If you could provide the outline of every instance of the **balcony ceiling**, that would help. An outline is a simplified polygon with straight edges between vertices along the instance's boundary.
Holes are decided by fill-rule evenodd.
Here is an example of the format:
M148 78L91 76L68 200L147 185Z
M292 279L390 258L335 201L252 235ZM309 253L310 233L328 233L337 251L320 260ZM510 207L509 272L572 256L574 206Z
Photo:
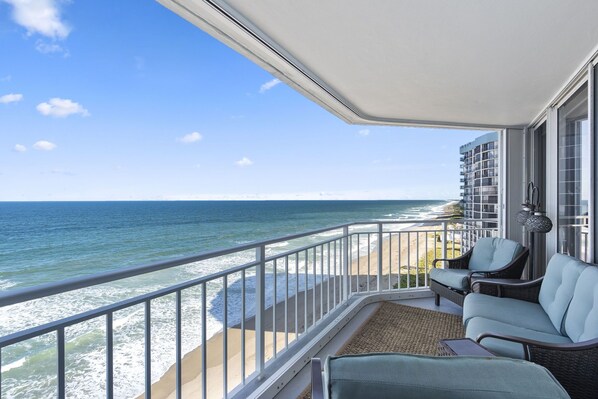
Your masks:
M163 4L255 62L309 98L349 123L476 127L525 126L542 111L575 73L587 62L598 46L598 0L458 0L389 0L373 2L348 0L158 0Z

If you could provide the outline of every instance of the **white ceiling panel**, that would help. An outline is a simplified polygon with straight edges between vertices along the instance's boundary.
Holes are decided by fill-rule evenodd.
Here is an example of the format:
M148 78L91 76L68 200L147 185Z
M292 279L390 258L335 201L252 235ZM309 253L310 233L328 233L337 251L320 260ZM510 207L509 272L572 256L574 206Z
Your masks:
M340 0L213 0L159 0L164 4L264 67L307 96L347 121L354 123L387 123L470 126L526 126L549 102L578 69L585 64L598 46L598 0L459 0L393 0L371 2Z

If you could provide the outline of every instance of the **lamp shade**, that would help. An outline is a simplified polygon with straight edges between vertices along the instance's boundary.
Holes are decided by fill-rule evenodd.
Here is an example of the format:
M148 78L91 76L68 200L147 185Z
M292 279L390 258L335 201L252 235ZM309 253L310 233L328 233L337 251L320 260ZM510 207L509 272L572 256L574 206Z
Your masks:
M524 210L519 211L516 216L516 220L519 224L524 225L529 217L531 216L531 212L527 210L524 209Z
M551 220L546 216L544 212L536 211L534 214L528 217L525 223L525 227L531 232L538 233L547 233L551 231L553 224Z

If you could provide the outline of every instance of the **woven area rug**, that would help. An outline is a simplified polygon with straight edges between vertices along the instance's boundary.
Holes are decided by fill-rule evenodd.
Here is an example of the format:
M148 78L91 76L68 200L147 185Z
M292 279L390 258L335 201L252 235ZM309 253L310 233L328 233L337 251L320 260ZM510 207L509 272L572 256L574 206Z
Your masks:
M461 316L407 306L388 302L384 302L378 310L361 329L357 331L348 343L337 354L352 354L376 352L399 352L416 354L437 355L438 340L445 338L464 338L464 333ZM298 397L304 399L310 398L311 386Z

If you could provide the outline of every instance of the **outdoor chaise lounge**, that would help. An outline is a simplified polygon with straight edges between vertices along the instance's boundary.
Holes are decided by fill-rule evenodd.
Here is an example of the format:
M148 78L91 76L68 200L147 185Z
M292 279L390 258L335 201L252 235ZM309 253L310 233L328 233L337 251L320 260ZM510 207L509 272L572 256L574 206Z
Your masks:
M548 368L574 398L598 398L598 267L562 254L555 254L550 260L544 277L533 281L519 284L503 284L486 280L476 281L473 285L480 285L480 292L496 292L498 297L473 292L465 298L463 309L463 320L466 330L466 337L474 339L496 355L529 360Z
M510 279L520 279L529 253L528 249L517 242L500 238L480 238L472 249L460 257L452 259L434 259L433 267L430 271L430 288L435 294L435 302L437 307L440 303L440 296L444 297L461 306L463 305L463 298L470 292L471 277ZM445 261L447 266L443 269L437 267L437 262Z
M312 399L348 399L357 398L396 399L434 398L453 399L515 398L528 399L569 398L568 394L547 369L530 362L506 358L457 356L453 357L438 357L391 353L349 355L327 358L323 375L320 359L312 359Z

